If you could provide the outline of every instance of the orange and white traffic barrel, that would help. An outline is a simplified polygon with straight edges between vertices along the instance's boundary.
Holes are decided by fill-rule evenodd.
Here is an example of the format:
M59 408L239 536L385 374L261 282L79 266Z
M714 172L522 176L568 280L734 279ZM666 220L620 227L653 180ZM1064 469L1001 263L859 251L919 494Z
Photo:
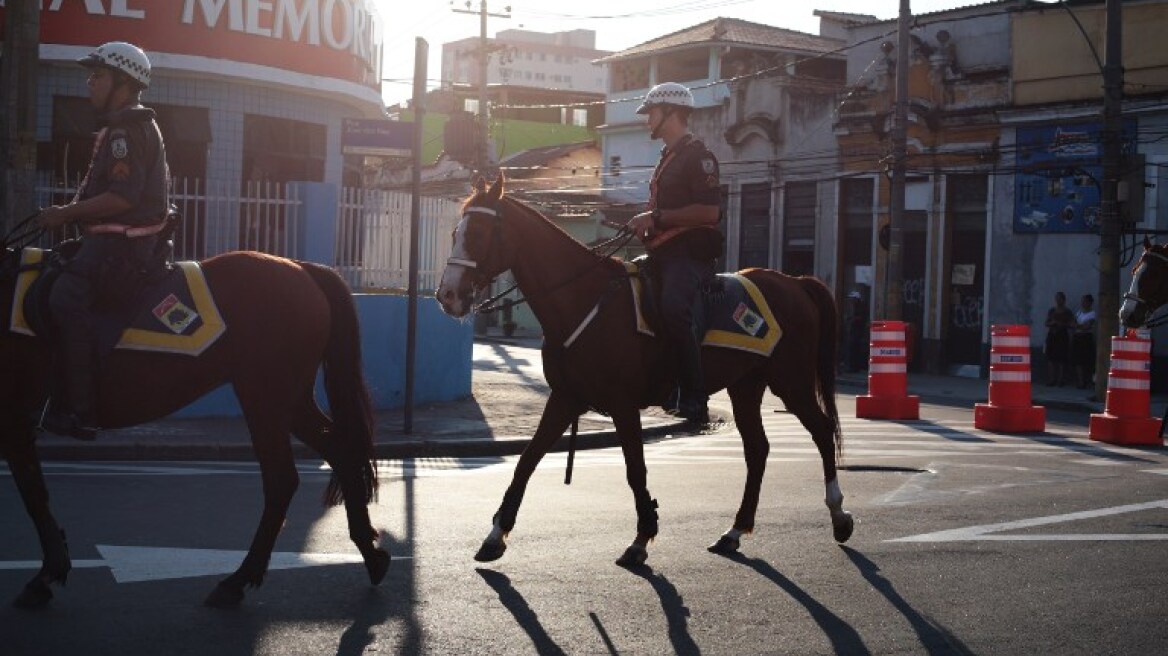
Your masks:
M974 426L979 429L1007 433L1040 432L1045 431L1045 407L1032 405L1031 384L1030 326L1018 325L994 325L991 329L991 340L989 398L988 403L974 404Z
M1151 342L1146 331L1129 331L1127 336L1112 338L1112 342L1105 409L1104 414L1090 414L1089 435L1091 440L1123 445L1143 445L1158 446L1164 444L1160 434L1160 420L1150 416L1150 370Z
M907 368L906 323L899 321L875 321L871 325L869 372L869 395L856 396L856 416L860 418L881 419L919 419L919 396L907 395Z

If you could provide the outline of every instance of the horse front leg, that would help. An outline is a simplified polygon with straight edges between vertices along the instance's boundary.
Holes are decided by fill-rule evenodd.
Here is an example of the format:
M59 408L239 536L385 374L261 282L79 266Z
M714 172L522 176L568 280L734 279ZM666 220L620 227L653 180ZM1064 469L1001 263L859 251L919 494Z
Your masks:
M626 467L626 480L633 493L637 517L637 532L633 541L616 561L618 565L625 567L639 566L645 563L648 557L647 546L658 534L658 525L657 500L653 498L647 487L647 469L644 456L639 409L634 408L612 412L612 417L621 445Z
M539 463L565 431L571 422L583 412L584 408L574 399L553 390L546 404L534 437L521 454L511 483L505 493L502 503L492 519L492 529L473 558L480 562L490 562L502 557L507 548L506 539L513 527L528 483Z
M31 426L21 422L20 427L12 432L17 443L5 447L5 457L27 513L34 523L42 553L42 567L12 602L15 607L27 609L41 608L47 605L53 596L50 585L56 583L64 585L71 570L71 562L64 533L59 527L49 507L49 495L41 466L35 450L35 432Z

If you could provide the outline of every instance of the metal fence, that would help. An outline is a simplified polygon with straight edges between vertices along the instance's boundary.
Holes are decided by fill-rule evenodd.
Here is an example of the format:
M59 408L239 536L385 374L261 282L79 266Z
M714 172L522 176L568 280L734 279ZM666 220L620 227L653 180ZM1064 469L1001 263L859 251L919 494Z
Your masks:
M173 179L170 199L182 215L182 223L175 237L175 252L178 259L201 260L232 250L254 250L291 258L302 252L301 222L307 220L299 184L259 182L245 183L192 179ZM335 220L336 248L332 264L343 276L354 291L405 290L408 284L411 194L354 188L341 188ZM421 292L436 289L451 248L450 235L459 220L459 203L439 198L421 198L418 259L418 287ZM37 201L39 206L68 203L76 193L78 181L67 182L45 176L38 180Z
M337 229L336 267L354 290L371 291L408 288L408 282L411 194L352 188L344 188L342 192ZM443 268L451 250L451 233L459 221L459 204L445 199L423 197L421 201L418 242L418 290L434 291L438 286Z

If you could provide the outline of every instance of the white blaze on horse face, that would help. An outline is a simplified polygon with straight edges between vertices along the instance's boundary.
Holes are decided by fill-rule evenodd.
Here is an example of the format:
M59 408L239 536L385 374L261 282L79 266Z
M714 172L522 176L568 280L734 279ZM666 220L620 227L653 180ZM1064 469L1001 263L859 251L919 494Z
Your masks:
M1119 311L1119 319L1121 324L1125 324L1126 321L1135 310L1138 303L1135 299L1138 298L1139 282L1147 266L1141 266L1134 272L1128 293L1125 297Z
M466 266L447 262L437 294L440 303L450 315L462 317L470 308L464 306L464 301L459 292L462 287L464 277L469 270ZM450 259L471 260L466 249L466 237L468 222L465 214L457 226L454 235L454 241Z

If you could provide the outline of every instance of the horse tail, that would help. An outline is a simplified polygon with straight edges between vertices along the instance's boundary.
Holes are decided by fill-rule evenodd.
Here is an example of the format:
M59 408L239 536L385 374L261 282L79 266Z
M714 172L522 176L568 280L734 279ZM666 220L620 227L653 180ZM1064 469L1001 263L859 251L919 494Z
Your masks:
M799 278L799 282L817 306L820 322L820 331L817 358L817 392L820 402L832 425L833 437L837 460L842 457L843 437L836 404L836 362L839 324L836 303L828 288L819 279L805 276Z
M368 503L376 499L378 484L376 461L373 439L374 427L373 404L363 375L358 316L351 292L343 279L331 268L309 262L298 261L300 265L324 293L329 302L331 319L329 338L322 363L325 389L336 436L340 438L341 457L362 461L364 502ZM334 471L325 494L325 504L336 505L342 501L342 489Z

